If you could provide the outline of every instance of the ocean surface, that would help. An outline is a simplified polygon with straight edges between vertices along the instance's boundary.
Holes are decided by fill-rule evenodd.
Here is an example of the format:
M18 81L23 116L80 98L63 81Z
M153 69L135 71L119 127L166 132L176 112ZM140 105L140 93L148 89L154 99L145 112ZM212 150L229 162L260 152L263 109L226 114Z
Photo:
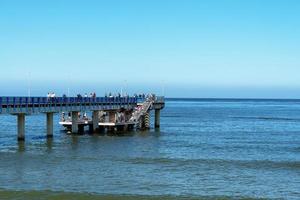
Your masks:
M16 138L16 116L0 115L0 199L181 199L300 199L300 101L294 100L241 100L219 99L169 99L166 103L166 107L161 113L161 129L139 132L131 132L120 135L67 135L59 125L59 115L55 116L54 138L47 140L45 136L45 115L34 115L26 117L26 143L17 143Z

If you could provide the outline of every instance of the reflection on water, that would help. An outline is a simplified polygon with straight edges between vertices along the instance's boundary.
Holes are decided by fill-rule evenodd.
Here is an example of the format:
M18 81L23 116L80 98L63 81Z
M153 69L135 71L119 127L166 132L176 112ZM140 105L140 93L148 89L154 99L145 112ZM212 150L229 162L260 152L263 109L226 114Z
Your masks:
M71 146L73 150L76 150L78 147L78 139L79 141L78 137L80 136L76 135L71 135Z
M17 195L35 198L37 193L43 196L59 195L59 199L69 199L77 195L72 192L81 193L83 199L97 198L106 199L117 199L121 198L136 199L182 199L187 198L204 199L257 198L261 197L270 198L285 198L290 199L299 197L300 141L300 124L298 120L300 115L300 102L288 101L230 101L226 100L212 101L188 101L168 101L166 107L161 114L161 128L140 132L130 132L118 135L111 134L81 135L69 135L61 131L61 127L56 124L53 139L46 139L45 132L44 116L34 115L27 118L26 141L17 143L16 138L15 119L10 116L2 116L0 122L0 193L0 197L12 195L14 190L20 191ZM60 116L56 115L54 119L58 122ZM58 194L48 191L54 191L63 192ZM86 197L87 193L93 195Z
M53 138L47 138L46 141L47 150L49 150L46 152L50 153L52 149L53 145Z
M25 142L23 141L18 141L18 152L20 152L20 153L25 151Z

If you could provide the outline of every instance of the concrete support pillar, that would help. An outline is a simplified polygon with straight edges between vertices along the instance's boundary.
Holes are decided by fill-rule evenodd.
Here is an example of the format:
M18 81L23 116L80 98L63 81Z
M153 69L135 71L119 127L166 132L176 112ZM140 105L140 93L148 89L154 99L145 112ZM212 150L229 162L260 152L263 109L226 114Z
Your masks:
M104 126L99 126L99 133L105 133L106 129Z
M128 125L124 125L123 131L125 132L128 131L129 127L128 129Z
M114 133L115 131L115 127L113 126L108 126L107 129L108 133Z
M89 124L89 132L91 135L94 131L93 130L93 124Z
M95 132L99 130L99 111L93 111L92 117L93 127L93 132Z
M116 127L118 132L120 132L124 131L124 125L120 125Z
M75 111L73 112L72 113L72 133L77 134L78 132L78 113L79 112Z
M155 109L155 128L159 128L160 126L160 109Z
M46 113L46 121L47 125L46 123L47 129L47 138L52 138L53 136L53 115L55 114L51 113Z
M132 131L134 129L134 125L132 124L128 124L127 130L130 131Z
M25 139L25 114L23 113L21 113L17 115L17 119L18 133L18 141L24 141Z
M114 112L109 112L109 122L114 123L116 122L116 113Z
M78 126L78 133L80 134L84 134L84 126L85 125L81 124L79 125Z

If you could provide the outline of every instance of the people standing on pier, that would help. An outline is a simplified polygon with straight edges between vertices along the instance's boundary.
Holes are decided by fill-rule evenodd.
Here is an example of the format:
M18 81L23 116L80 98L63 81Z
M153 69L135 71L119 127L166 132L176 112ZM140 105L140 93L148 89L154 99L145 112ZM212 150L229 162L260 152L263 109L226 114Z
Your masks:
M55 100L56 94L53 92L48 92L47 95L47 101L48 103L51 99L52 102Z
M65 112L62 112L62 115L61 118L62 116L61 121L65 122L63 121L65 121Z
M90 98L96 98L96 93L95 92L91 92L90 94Z

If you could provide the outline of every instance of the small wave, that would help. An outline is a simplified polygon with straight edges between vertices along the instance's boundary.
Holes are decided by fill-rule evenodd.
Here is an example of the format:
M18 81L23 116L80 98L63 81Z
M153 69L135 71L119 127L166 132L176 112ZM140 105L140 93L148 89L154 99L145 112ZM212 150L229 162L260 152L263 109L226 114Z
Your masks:
M223 200L238 199L242 200L246 199L248 200L263 199L261 198L255 198L240 196L206 196L182 195L178 196L174 195L138 195L132 194L134 195L128 194L107 194L85 193L60 192L48 191L16 191L0 189L0 195L1 199L7 199L5 200L14 199L19 199L44 200L48 200L61 199L59 200L75 199L86 200L84 199L93 200L120 200L118 199L125 200L200 200L204 199L213 200Z
M300 161L280 161L258 160L233 160L211 159L191 159L169 158L133 158L128 160L124 160L125 162L129 162L132 164L155 164L179 166L192 166L207 165L211 165L216 167L237 166L235 167L248 168L259 169L263 168L274 169L280 169L299 170L300 168Z
M165 115L162 117L169 118L177 118L186 117L183 115Z
M291 149L293 150L291 151L299 153L300 151L300 147L296 147Z
M248 116L244 117L242 116L238 116L240 117L232 117L230 118L241 119L252 119L265 120L284 121L300 121L300 119L298 118L292 118L276 117L253 117L249 116L248 118Z

